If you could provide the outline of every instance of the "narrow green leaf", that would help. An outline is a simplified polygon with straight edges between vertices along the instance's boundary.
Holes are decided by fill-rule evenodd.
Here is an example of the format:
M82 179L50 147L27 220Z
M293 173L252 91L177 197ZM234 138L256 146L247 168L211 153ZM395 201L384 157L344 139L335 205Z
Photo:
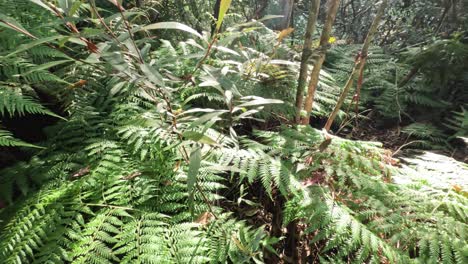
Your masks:
M164 83L162 75L158 72L157 71L157 70L145 63L140 65L140 68L145 75L152 83L158 86L164 86Z
M192 109L185 111L181 114L187 115L185 114L194 113L206 113L219 112L217 111L224 112L228 112L225 110L219 110L207 108L192 108Z
M111 88L110 93L111 95L115 95L119 93L122 89L124 86L128 84L126 81L121 81L123 82L120 82L115 85Z
M31 2L36 4L53 13L54 13L54 12L50 7L45 4L40 0L30 0Z
M146 59L144 58L146 58L151 47L151 44L147 43L146 43L144 47L140 50L140 53L144 60Z
M238 108L250 106L256 106L272 104L280 104L284 103L283 101L275 99L266 99L260 98L262 99L257 99L241 104L237 106Z
M205 134L194 131L186 131L183 133L183 137L186 139L205 144L210 145L218 145L218 143L213 139Z
M69 12L69 11L73 5L73 0L58 0L58 6L62 9L65 14L68 14Z
M262 18L256 21L262 22L263 21L272 20L270 19L284 18L284 16L282 15L269 15L265 16Z
M191 208L192 214L193 212L194 193L194 189L197 179L197 177L201 164L202 153L200 148L196 148L190 155L189 168L187 176L187 185L189 196L189 207Z
M70 16L74 16L76 14L80 7L82 3L81 1L75 1L68 12L69 17Z
M58 65L68 62L72 61L70 60L60 60L58 61L54 61L42 64L34 67L30 70L25 73L21 74L23 75L25 75L38 71L45 70Z
M19 32L21 32L20 30L26 31L26 29L19 23L13 18L9 16L5 15L2 13L0 13L0 21L3 21L7 23L7 24L0 22L0 25L8 28L13 29ZM8 23L12 25L19 29L12 28Z
M190 124L189 128L195 127L199 125L207 122L211 120L215 120L221 115L225 113L225 111L215 111L217 112L208 113L198 118Z
M161 23L156 23L148 25L142 28L144 30L163 29L175 29L187 32L192 34L202 39L203 39L202 35L192 28L184 24L176 22L159 22Z
M220 51L231 54L237 56L242 56L239 53L233 50L226 47L220 46L215 46L214 48Z
M39 39L29 42L30 43L20 45L15 51L11 53L4 57L10 57L16 54L30 49L36 46L61 38L65 37L61 35L57 35L55 36L47 37Z
M222 23L224 19L224 17L231 4L231 1L233 0L221 0L220 6L218 19L216 27L217 32L221 27Z
M124 57L121 53L117 52L103 52L102 54L101 52L101 57L107 61L113 67L119 71L123 72L127 71L127 70L129 67L128 63L125 61Z

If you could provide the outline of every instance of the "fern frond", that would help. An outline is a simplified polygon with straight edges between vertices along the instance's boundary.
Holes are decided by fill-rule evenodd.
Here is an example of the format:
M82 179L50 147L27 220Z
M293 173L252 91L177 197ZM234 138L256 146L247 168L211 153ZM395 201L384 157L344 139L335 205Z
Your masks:
M36 102L31 98L25 95L21 95L6 87L1 87L0 94L0 114L3 115L8 114L11 116L17 114L21 116L27 113L34 114L42 114L60 117L40 104Z
M41 148L40 146L36 146L36 145L25 142L19 139L13 137L13 136L9 131L3 130L0 129L0 146L7 147L24 147Z

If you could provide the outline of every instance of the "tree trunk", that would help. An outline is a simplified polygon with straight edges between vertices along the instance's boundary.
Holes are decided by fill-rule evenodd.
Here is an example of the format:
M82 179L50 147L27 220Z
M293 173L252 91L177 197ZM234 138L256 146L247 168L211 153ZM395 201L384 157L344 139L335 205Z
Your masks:
M458 2L460 1L456 0L452 0L451 9L452 13L450 17L452 21L453 27L456 28L458 24Z
M279 22L275 28L275 29L280 31L289 27L292 13L294 5L294 0L281 0L280 5L281 11L280 15L284 16L282 17L280 24Z
M324 128L328 131L330 130L331 126L337 115L341 107L345 100L347 95L353 84L354 79L359 78L360 75L362 75L366 61L369 47L374 35L377 31L380 21L384 13L384 11L388 3L388 0L383 0L380 6L376 16L370 28L362 48L360 52L356 58L355 65L335 107L327 121L327 122Z
M268 6L268 0L259 0L260 3L257 7L251 19L259 19L262 15L264 11Z
M451 3L452 1L450 0L445 2L445 7L440 19L439 20L438 26L436 27L436 31L434 32L438 33L441 29L443 24L446 19L448 13L452 6Z
M329 8L327 14L327 18L321 35L319 51L319 56L314 65L310 78L306 100L304 108L306 112L306 116L302 118L302 124L309 124L315 94L319 79L320 71L324 61L325 61L326 53L328 49L331 30L336 17L337 11L341 0L329 0L328 2Z
M308 61L312 53L312 38L316 27L316 23L319 11L320 4L320 0L312 0L310 4L309 15L305 36L300 69L296 98L296 111L295 122L299 123L301 118L300 114L303 106L303 94L305 86L307 79L308 65Z

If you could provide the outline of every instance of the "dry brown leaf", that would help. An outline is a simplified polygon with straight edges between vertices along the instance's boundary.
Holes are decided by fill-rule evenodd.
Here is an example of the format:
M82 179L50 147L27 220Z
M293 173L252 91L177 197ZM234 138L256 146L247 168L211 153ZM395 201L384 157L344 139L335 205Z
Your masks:
M200 224L204 226L210 223L214 216L211 212L204 212L199 216L195 222Z
M292 27L288 28L283 30L279 33L277 38L278 42L282 42L282 40L294 31L294 28L290 28Z

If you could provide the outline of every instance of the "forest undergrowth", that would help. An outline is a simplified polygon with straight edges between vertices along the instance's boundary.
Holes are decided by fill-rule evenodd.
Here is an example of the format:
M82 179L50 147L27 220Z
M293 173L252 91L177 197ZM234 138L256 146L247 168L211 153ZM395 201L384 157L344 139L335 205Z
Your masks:
M313 105L309 112L296 110L296 90L301 64L301 50L288 42L294 39L291 29L275 31L265 25L276 17L259 18L240 23L227 10L236 10L229 1L217 1L211 32L198 30L201 22L190 26L180 21L152 21L155 9L113 1L4 1L0 2L0 143L2 163L0 174L0 263L349 263L468 263L467 227L468 187L463 178L439 185L418 175L396 157L409 143L424 148L431 146L443 152L457 153L456 142L465 136L467 126L462 75L466 67L457 61L468 57L468 49L462 35L435 42L422 52L416 52L404 63L378 46L361 47L329 38L313 45L319 55L304 61L311 67L320 60L319 48L326 44L327 58L318 74ZM441 73L438 81L457 80L452 90L437 100L432 96L440 86L428 86L428 72L436 67L423 59L440 51L440 44L454 51L444 65L453 67L450 78ZM343 89L356 73L362 64L358 98L352 93L343 97ZM386 124L397 128L393 143L388 130L381 136L372 133L367 122L378 128ZM433 124L423 113L429 108L440 109ZM399 83L416 64L420 72L404 83ZM297 124L298 112L302 120L311 114L310 124ZM329 129L322 128L334 111L336 115ZM370 54L356 58L356 52L368 50ZM385 139L391 149L374 139ZM313 77L313 67L305 73ZM341 97L343 105L336 107Z

